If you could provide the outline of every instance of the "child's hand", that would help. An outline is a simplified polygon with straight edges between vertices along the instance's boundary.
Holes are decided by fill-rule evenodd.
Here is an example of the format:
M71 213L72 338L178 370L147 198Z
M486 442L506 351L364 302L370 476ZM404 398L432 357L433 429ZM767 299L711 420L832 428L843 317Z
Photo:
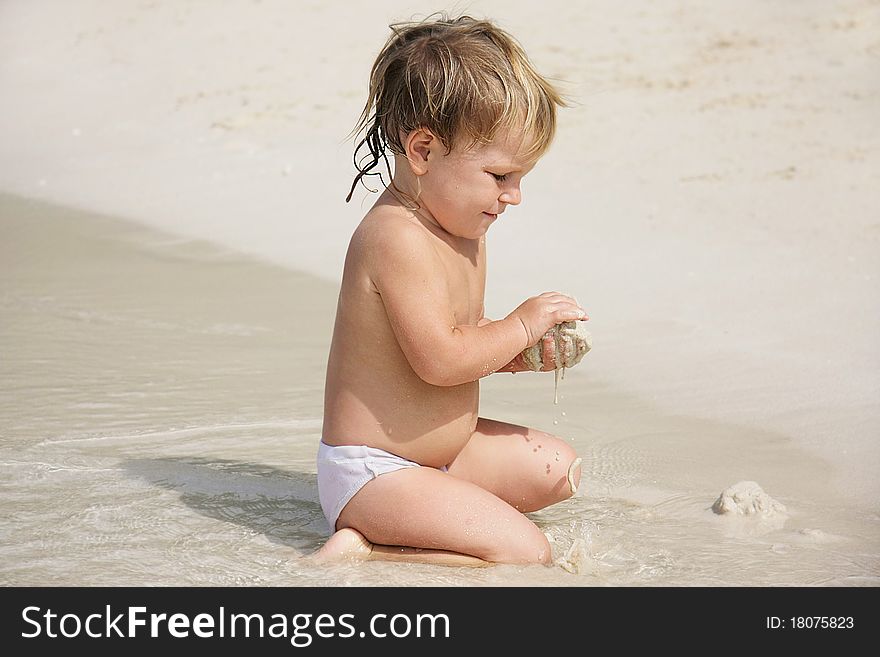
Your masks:
M572 297L558 292L545 292L524 302L507 317L519 319L527 335L527 347L533 346L538 343L549 329L562 322L589 319L584 309Z
M560 323L548 330L537 344L527 348L520 354L522 363L529 369L533 371L549 371L573 367L579 363L587 352L591 349L591 335L574 321Z

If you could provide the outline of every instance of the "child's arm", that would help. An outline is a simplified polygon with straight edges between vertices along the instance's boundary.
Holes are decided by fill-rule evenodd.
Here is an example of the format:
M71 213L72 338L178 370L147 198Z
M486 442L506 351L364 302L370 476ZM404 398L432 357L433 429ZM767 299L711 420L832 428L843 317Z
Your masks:
M495 372L505 372L514 373L528 371L532 370L523 362L522 352L504 366Z
M591 348L591 336L577 322L565 322L555 326L546 332L539 343L526 349L515 357L512 361L497 371L502 372L537 371L546 372L561 368L573 367L581 360ZM483 317L476 325L481 326L491 321Z
M520 352L508 363L495 372L501 372L514 373L534 370L525 362L524 356L524 352ZM542 364L553 362L556 348L554 340L551 335L545 333L541 340L542 344ZM477 323L478 328L494 321L493 320L483 317ZM553 371L547 365L543 365L540 371Z
M373 283L381 296L390 323L399 344L410 365L419 377L433 385L450 386L474 381L507 365L527 347L537 343L549 328L561 322L585 318L586 314L573 299L558 293L545 293L527 300L505 318L478 326L460 325L455 321L445 268L430 239L419 226L395 221L392 226L375 225L361 236L357 247L366 254Z

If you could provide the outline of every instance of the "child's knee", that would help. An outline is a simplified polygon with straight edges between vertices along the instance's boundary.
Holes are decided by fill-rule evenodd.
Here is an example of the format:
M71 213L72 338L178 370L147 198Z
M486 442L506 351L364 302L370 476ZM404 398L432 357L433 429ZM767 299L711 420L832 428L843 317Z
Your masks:
M537 563L539 563L546 566L552 564L552 549L547 539L542 533L542 537L537 554Z
M522 545L516 560L521 562L548 565L551 563L552 549L546 537L538 528L530 539Z
M568 442L561 438L559 438L559 443L557 449L559 453L560 461L567 468L569 464L578 458L578 454L572 446Z
M482 557L487 560L499 563L526 564L538 564L547 565L551 564L552 550L546 536L534 526L534 530L527 535L506 546L496 546L492 554Z
M554 483L554 490L558 491L560 500L567 499L573 495L579 487L581 475L581 460L574 448L562 439L558 439L554 463L555 467L551 469Z

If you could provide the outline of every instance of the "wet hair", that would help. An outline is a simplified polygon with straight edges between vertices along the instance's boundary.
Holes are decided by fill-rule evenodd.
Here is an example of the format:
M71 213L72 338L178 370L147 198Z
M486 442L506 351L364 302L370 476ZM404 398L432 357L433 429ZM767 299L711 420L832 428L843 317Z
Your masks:
M395 23L389 26L392 32L376 59L371 70L368 99L352 135L364 134L354 151L354 164L358 172L346 200L350 200L356 186L366 176L378 175L383 183L381 172L373 171L383 159L390 175L391 169L386 152L404 154L403 137L418 128L427 128L442 142L448 153L459 143L466 148L491 142L501 129L520 128L528 138L524 157L540 158L552 142L556 126L556 107L568 105L552 84L534 69L522 48L512 36L489 21L464 16L449 18L444 14L435 14L420 22Z

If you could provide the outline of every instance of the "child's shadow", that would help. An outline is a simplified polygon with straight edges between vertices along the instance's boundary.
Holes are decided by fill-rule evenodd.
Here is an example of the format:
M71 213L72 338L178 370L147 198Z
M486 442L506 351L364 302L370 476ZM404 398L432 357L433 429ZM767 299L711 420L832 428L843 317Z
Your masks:
M316 549L325 541L330 532L317 498L316 476L312 474L285 470L262 464L196 457L164 457L144 459L130 459L123 464L129 473L150 483L179 493L181 501L197 512L211 518L233 523L265 535L272 541L307 553Z

